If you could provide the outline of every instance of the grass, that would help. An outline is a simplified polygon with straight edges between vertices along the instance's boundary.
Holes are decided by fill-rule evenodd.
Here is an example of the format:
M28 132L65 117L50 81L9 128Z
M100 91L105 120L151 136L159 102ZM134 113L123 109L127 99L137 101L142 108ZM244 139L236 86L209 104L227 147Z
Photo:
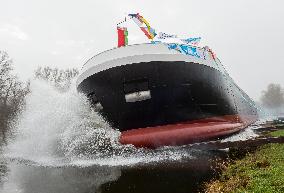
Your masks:
M284 129L280 129L282 130L275 131L270 133L270 135L275 137L284 136Z
M219 179L214 180L206 184L206 188L205 192L210 193L222 192L226 193L233 192L239 193L237 192L258 193L284 193L284 144L268 144L259 148L256 152L249 154L242 159L233 162L228 164L224 167L223 171ZM271 136L284 136L284 130L279 130L271 133Z

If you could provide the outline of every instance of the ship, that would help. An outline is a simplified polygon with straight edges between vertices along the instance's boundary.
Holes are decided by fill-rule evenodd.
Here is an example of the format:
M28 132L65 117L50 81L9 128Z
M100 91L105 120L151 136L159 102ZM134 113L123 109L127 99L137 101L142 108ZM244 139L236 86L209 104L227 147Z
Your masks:
M232 79L214 52L206 46L202 47L186 44L158 42L153 42L121 46L105 51L94 56L85 63L77 80L77 89L88 97L94 109L113 127L121 132L119 142L123 144L131 144L137 147L155 148L163 146L177 146L220 138L239 132L253 123L258 119L256 104Z

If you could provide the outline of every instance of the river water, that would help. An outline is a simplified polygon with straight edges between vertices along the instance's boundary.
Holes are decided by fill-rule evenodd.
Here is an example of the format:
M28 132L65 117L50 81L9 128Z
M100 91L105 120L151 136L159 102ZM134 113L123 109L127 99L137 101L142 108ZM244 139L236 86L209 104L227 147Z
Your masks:
M154 150L138 149L130 145L122 145L118 143L120 132L112 128L95 112L91 108L85 96L78 94L74 87L67 92L61 92L44 82L34 81L31 86L32 92L27 98L27 104L23 110L11 124L11 129L7 138L7 143L1 147L0 160L0 193L68 193L107 192L156 192L200 192L203 183L211 179L215 174L216 160L222 160L226 158L226 151L202 151L184 147L166 147ZM249 128L242 133L224 140L237 140L255 136L253 129Z

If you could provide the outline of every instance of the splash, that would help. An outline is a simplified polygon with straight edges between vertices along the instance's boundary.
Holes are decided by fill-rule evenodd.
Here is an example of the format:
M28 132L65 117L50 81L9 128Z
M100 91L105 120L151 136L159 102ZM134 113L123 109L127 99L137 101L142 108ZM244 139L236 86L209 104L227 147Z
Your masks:
M250 126L248 127L242 131L238 133L228 137L222 140L221 141L221 142L236 141L244 141L250 139L255 138L259 136L255 131L256 130L261 127L259 126Z
M137 149L131 145L121 145L118 141L120 134L118 130L111 128L105 120L97 113L92 109L87 99L84 95L78 93L73 85L68 92L61 92L52 86L45 82L39 81L33 81L31 85L32 92L27 96L26 106L13 125L13 136L10 140L5 152L6 157L18 160L25 160L29 163L36 163L42 165L56 166L69 165L80 165L84 166L95 165L130 165L138 163L144 163L163 160L175 160L190 156L188 152L183 150L163 148L158 150L153 150Z

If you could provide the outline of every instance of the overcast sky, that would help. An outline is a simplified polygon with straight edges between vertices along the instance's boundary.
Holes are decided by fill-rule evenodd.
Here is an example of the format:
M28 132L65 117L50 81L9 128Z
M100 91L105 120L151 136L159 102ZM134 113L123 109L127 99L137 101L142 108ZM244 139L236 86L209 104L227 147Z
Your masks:
M179 35L184 37L197 36L202 36L201 45L207 45L213 49L237 84L253 98L258 99L263 89L270 83L278 83L284 85L284 4L282 0L182 0L164 0L160 1L148 0L112 0L105 0L101 1L91 0L0 0L0 49L7 51L14 61L15 69L21 78L26 79L32 76L33 72L37 66L44 65L56 66L60 68L74 67L80 68L87 59L98 52L115 47L117 42L116 31L116 23L123 19L126 13L139 13L145 17L156 30ZM129 27L129 44L148 41L133 22Z

